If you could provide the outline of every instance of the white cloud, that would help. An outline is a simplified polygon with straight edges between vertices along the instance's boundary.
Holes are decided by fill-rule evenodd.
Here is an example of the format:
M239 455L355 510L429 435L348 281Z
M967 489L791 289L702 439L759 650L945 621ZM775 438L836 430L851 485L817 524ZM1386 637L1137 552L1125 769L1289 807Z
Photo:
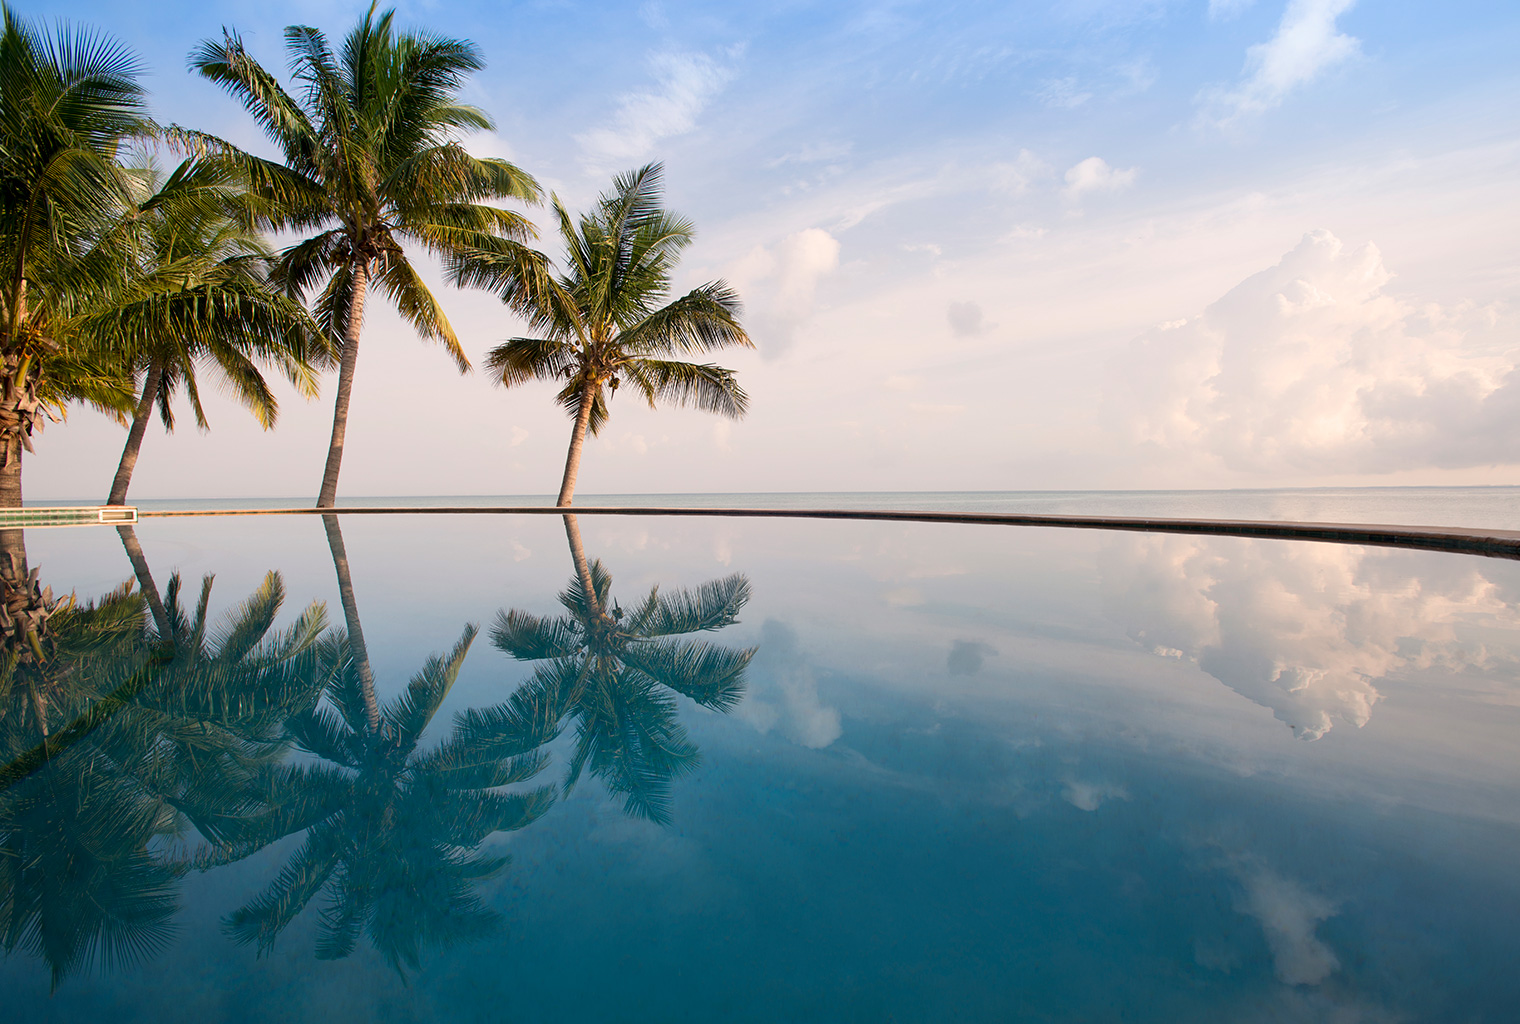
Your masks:
M515 447L519 446L530 436L530 432L524 428L515 425L511 428L509 445Z
M1252 276L1186 323L1168 322L1136 339L1110 366L1105 409L1113 427L1138 445L1164 457L1201 461L1236 470L1276 473L1371 473L1432 467L1453 468L1520 463L1520 344L1513 315L1498 307L1417 305L1385 291L1392 276L1372 244L1349 251L1328 231L1310 233L1274 267Z
M838 710L824 705L819 698L816 680L802 652L797 635L791 627L776 620L767 620L762 627L759 649L748 671L749 690L745 700L735 712L736 717L748 720L762 735L774 728L801 746L818 749L829 746L843 733Z
M993 177L992 186L994 191L1015 196L1023 195L1036 180L1049 177L1052 173L1051 167L1027 149L1021 149L1017 158L1013 161L996 163L991 168Z
M1062 194L1071 200L1077 200L1087 193L1122 190L1132 184L1138 173L1138 168L1117 169L1112 167L1102 158L1094 156L1083 160L1066 171L1064 178L1066 185Z
M600 170L609 166L620 168L644 159L660 141L689 132L696 126L698 117L735 76L734 67L701 53L666 52L653 55L648 63L656 85L650 90L624 94L618 98L616 112L606 125L575 137L593 168Z
M795 340L795 331L813 314L818 284L839 267L840 243L829 232L819 228L809 228L784 238L772 246L757 246L734 265L726 276L735 284L746 302L750 335L755 339L763 357L774 358L790 348Z
M1358 39L1338 31L1335 21L1355 4L1356 0L1289 0L1276 33L1270 41L1248 48L1241 82L1231 90L1215 90L1204 97L1215 123L1226 124L1244 115L1262 112L1277 107L1292 90L1313 80L1323 71L1356 55L1361 48ZM1243 5L1222 4L1232 9ZM1211 15L1216 6L1211 2Z
M1483 667L1492 656L1482 647L1469 647L1461 638L1475 628L1515 629L1520 619L1496 585L1470 564L1454 564L1447 573L1411 577L1397 553L1340 545L1150 536L1117 539L1103 551L1101 569L1105 608L1138 644L1160 657L1185 658L1245 698L1268 709L1302 740L1317 740L1339 723L1361 728L1382 698L1376 682L1398 670L1434 664Z

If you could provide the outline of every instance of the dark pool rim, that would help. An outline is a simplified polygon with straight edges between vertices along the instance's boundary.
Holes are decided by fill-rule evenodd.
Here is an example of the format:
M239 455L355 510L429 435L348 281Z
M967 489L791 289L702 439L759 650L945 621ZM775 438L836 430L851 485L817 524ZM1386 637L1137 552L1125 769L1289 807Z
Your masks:
M138 510L139 518L316 515L539 515L773 518L1022 526L1320 541L1347 544L1423 549L1520 560L1520 531L1473 528L1194 518L1139 517L812 508L736 508L661 506L579 506L564 508L549 506L341 506L332 508Z

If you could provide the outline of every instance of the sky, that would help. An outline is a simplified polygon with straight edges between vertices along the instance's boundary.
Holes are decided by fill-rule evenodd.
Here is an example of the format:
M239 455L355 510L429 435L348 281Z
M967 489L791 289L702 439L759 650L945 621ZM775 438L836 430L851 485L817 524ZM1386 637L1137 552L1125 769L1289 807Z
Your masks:
M1520 8L1461 0L1070 0L1054 4L763 1L752 3L401 3L399 23L477 42L487 62L464 96L493 115L498 129L465 140L474 153L510 158L576 210L594 200L617 172L663 160L669 205L696 222L698 234L677 273L678 290L722 277L738 288L756 350L721 353L753 400L741 422L616 397L606 429L586 447L579 493L1190 488L1520 483L1520 64ZM383 304L369 306L339 496L549 494L557 488L571 425L544 384L504 390L413 335ZM184 67L195 43L234 27L265 66L284 71L283 26L308 23L340 38L364 11L354 3L109 4L59 0L22 14L70 19L113 35L145 60L155 116L272 153L240 106ZM204 435L185 414L173 436L151 427L134 479L132 497L312 497L318 489L331 421L332 376L314 402L283 389L279 426L267 433L236 403L216 397ZM26 469L27 499L105 497L126 430L79 407L41 436ZM523 327L492 296L446 288L427 268L473 362ZM545 228L539 245L558 254L543 207L523 211Z

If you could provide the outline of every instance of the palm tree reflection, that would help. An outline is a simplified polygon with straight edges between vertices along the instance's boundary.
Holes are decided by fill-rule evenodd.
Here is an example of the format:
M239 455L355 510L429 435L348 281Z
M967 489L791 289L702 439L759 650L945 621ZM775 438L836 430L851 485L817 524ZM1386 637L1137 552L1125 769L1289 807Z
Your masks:
M499 613L491 633L494 645L519 660L546 662L500 707L467 715L466 722L474 741L489 745L498 734L507 738L525 722L539 723L538 729L571 717L576 723L575 744L564 785L567 792L587 769L623 800L626 813L668 824L671 780L696 768L700 757L681 724L671 690L715 711L728 712L743 698L745 670L755 652L682 637L686 634L719 630L733 623L750 596L749 580L740 573L708 582L695 589L661 593L657 585L635 606L625 609L611 597L612 576L599 561L586 558L575 515L563 516L576 574L558 599L568 614L550 618L515 609Z
M238 815L249 783L282 748L283 720L292 707L310 706L317 697L313 647L325 624L320 606L310 607L286 632L269 632L285 594L276 573L208 639L209 577L193 614L181 608L179 578L171 579L160 628L147 628L144 598L127 584L91 604L53 598L25 565L24 540L19 531L3 540L0 586L11 618L0 644L0 935L7 953L23 949L48 963L54 989L69 973L93 961L106 968L142 960L162 948L171 934L179 881L191 864L190 827L214 836L219 822Z

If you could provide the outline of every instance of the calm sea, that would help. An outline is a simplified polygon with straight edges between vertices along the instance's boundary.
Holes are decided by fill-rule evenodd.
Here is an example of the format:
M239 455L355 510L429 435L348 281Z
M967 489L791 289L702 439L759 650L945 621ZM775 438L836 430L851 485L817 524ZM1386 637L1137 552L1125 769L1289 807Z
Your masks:
M577 506L673 506L768 508L832 508L1241 519L1467 527L1520 530L1520 487L1403 487L1136 491L805 492L669 494L584 494L577 497ZM353 506L460 507L553 505L552 495L398 496L343 497L342 504ZM312 503L309 497L141 499L135 503L143 510L305 507ZM31 505L94 504L83 501L37 501Z

